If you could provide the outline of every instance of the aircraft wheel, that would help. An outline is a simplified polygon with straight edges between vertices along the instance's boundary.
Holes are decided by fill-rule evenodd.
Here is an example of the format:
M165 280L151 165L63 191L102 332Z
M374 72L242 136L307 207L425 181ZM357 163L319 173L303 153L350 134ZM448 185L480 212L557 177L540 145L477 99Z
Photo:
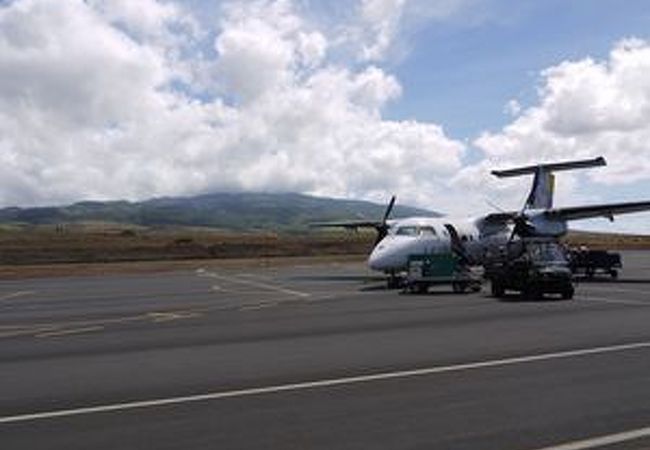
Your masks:
M392 274L388 277L387 284L387 288L390 289L397 289L401 287L402 285L402 281L399 277L394 274Z
M568 300L573 298L574 294L575 291L573 287L569 287L569 288L562 292L562 299Z
M537 287L533 286L526 289L521 292L522 298L530 300L538 300L542 298L543 296L543 292Z
M505 293L505 290L503 286L499 281L493 280L492 279L491 286L491 293L493 297L499 298L503 297Z

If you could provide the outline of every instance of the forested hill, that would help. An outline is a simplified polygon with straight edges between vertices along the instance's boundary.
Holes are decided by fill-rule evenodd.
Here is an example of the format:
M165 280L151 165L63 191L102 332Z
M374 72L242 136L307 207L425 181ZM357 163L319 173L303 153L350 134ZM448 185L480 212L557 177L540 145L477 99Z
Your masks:
M309 222L352 219L378 220L383 216L386 206L369 202L318 197L292 193L216 193L190 197L158 198L140 202L116 201L101 202L85 201L66 206L27 208L12 207L0 209L0 223L26 224L31 225L69 223L96 221L147 226L166 225L189 226L204 226L235 230L276 229L296 229L308 227ZM400 205L399 200L390 217L419 216L440 216L438 213Z

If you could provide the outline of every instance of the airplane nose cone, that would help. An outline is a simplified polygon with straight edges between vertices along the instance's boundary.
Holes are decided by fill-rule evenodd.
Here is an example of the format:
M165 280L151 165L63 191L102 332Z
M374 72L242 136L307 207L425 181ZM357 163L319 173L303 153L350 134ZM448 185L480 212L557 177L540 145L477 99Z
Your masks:
M381 241L372 251L368 259L368 265L372 270L381 271L396 271L405 270L407 263L409 254L416 253L417 240L406 238L399 238L388 236Z
M389 265L388 260L385 249L385 244L379 243L373 250L370 255L368 259L368 266L373 270L378 271L387 270Z

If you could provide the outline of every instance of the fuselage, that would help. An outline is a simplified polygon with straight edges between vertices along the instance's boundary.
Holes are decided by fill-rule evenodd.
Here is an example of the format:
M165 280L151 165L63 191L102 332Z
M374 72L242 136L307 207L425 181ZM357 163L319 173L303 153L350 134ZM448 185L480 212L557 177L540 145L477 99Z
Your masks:
M465 251L475 260L480 261L489 245L503 245L509 237L509 227L488 228L484 225L481 218L474 218L454 219L447 217L438 218L416 217L402 219L392 220L388 222L390 228L387 235L374 247L368 259L368 265L372 270L396 273L406 269L409 255L418 254L428 254L443 253L451 251L452 245L452 232L456 234Z

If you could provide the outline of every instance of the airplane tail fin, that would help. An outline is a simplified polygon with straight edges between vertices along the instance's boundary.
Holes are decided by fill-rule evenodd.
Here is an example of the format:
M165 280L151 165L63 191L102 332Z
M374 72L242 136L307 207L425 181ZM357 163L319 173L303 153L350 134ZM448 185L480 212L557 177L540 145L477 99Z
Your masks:
M500 178L509 177L515 177L530 174L534 174L534 178L532 188L525 204L525 209L551 209L553 206L553 198L555 179L553 172L560 171L603 166L607 164L603 157L598 157L593 159L544 164L523 167L505 170L498 170L492 171L492 174Z

